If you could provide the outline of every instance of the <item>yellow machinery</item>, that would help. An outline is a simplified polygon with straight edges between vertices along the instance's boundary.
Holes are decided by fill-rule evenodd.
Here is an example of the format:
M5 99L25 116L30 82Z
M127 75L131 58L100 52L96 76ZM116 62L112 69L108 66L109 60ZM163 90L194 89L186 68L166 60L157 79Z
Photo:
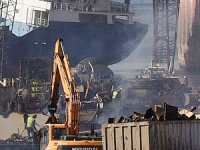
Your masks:
M45 124L42 129L41 128L37 137L37 142L39 142L39 149L42 150L102 150L102 140L100 136L94 136L94 134L90 134L80 133L79 130L80 105L80 98L79 93L76 87L75 81L70 67L68 56L64 54L61 38L56 41L53 62L53 69L51 79L51 85L50 98L51 102L49 106L49 111L51 116L48 120L49 124ZM61 81L66 101L66 124L57 124L54 114L56 112L59 95L59 85Z

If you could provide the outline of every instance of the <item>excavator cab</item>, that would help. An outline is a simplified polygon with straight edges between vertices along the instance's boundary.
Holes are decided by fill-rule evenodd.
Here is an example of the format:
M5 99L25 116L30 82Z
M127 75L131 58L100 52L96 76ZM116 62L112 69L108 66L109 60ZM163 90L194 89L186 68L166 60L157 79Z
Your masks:
M45 124L40 130L35 133L34 139L34 143L37 147L37 149L42 150L85 150L102 150L101 136L94 134L96 135L92 135L88 132L80 132L79 135L66 135L66 126L63 124Z
M97 134L91 134L91 131L85 132L79 132L80 105L80 94L77 89L75 80L72 72L71 71L68 55L65 55L64 52L61 38L56 41L53 62L53 67L51 77L50 101L49 107L49 112L51 116L47 121L45 125L36 133L35 139L35 143L38 143L39 150L102 150L102 141L101 136L97 136ZM54 113L56 113L59 96L59 87L61 81L64 95L66 102L66 110L65 108L66 122L63 124L59 124L55 119Z

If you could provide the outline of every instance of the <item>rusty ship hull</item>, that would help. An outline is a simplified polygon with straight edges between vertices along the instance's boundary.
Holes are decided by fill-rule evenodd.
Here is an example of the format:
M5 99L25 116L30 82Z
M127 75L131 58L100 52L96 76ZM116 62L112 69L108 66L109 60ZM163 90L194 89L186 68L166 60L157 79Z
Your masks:
M192 72L200 72L200 62L199 64L200 52L199 50L200 44L199 40L200 36L200 1L198 0L190 0L192 1L185 0L181 0L180 4L179 15L177 38L177 42L178 56L180 67L181 67L187 71Z

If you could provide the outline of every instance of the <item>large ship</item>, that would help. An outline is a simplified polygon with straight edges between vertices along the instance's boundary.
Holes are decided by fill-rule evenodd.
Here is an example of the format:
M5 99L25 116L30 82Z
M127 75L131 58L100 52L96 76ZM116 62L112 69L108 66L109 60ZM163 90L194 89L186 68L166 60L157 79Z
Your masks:
M134 14L130 6L130 1L126 0L124 3L107 0L33 0L17 0L14 20L11 41L7 50L6 54L8 58L8 63L13 64L19 64L19 60L26 60L32 58L39 58L37 57L47 58L47 60L51 60L52 53L54 48L54 44L57 38L63 38L65 51L69 55L72 66L76 65L82 60L89 57L93 57L96 61L94 62L108 65L116 63L124 59L131 54L146 34L148 30L147 25L136 22L134 22Z
M189 72L200 72L200 62L199 64L200 52L199 50L200 44L199 40L200 36L200 1L198 0L181 0L180 3L179 15L178 30L177 46L178 50L178 57L180 66L184 69Z

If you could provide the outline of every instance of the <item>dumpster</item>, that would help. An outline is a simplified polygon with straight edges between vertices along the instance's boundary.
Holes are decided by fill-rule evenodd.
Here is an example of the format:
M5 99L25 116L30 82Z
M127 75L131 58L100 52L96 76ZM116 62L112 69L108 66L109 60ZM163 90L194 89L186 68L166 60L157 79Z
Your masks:
M104 124L102 127L102 131L103 149L106 150L200 150L200 120L177 120L175 121L148 121L138 122L122 123Z

